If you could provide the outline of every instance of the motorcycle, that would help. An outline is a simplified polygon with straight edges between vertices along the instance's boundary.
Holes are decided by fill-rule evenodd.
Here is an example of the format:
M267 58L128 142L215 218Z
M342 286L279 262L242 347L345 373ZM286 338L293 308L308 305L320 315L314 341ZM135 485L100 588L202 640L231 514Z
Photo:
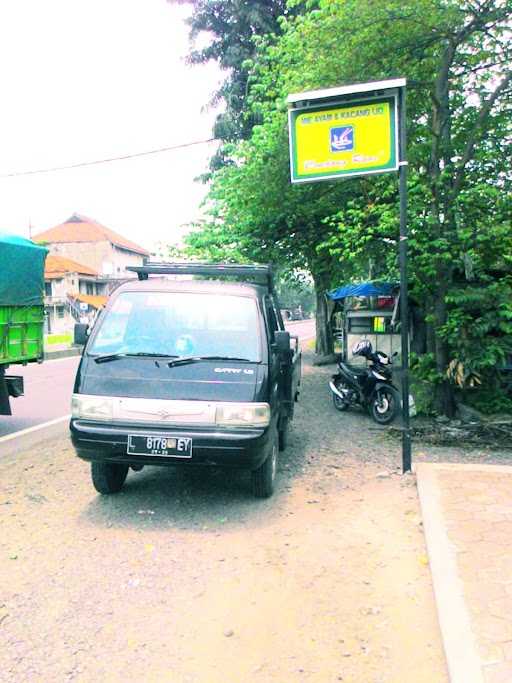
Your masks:
M332 392L334 407L340 412L346 411L350 406L359 405L368 411L373 419L379 424L383 425L391 423L395 418L398 412L400 404L399 394L392 382L392 358L396 353L391 358L381 351L373 352L372 344L367 340L363 340L354 345L351 353L355 356L362 356L369 362L369 366L365 368L352 367L339 359L338 366L338 373L332 376L329 386Z

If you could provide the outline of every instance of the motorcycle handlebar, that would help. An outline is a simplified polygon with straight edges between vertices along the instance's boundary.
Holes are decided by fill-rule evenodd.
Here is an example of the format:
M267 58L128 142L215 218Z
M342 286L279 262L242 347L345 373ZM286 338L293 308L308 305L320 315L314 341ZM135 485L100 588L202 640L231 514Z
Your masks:
M381 360L381 356L377 353L373 353L368 356L368 360L370 360L378 364L382 364ZM392 364L392 357L388 357L386 353L385 355L387 359L387 364Z

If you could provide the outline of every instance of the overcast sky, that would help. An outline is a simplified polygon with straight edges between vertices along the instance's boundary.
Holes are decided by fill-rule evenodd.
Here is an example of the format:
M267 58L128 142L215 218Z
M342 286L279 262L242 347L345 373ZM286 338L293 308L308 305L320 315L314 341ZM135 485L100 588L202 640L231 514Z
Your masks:
M105 158L210 138L215 111L201 111L222 77L214 65L190 67L184 63L189 49L188 28L183 20L191 10L159 0L0 0L0 57L1 69L0 146L0 175ZM0 231L28 236L29 221L34 234L65 221L74 211L91 217L149 249L158 242L177 243L184 232L180 226L196 218L205 188L193 179L205 170L215 147L211 144L87 168L11 178L0 177Z

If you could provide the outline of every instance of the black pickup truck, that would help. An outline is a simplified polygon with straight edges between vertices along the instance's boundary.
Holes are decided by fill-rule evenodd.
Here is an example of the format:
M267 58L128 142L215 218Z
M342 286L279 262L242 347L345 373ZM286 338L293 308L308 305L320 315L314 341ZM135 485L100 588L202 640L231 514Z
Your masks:
M285 449L287 431L298 395L301 376L301 355L298 339L285 331L274 289L271 266L223 264L154 264L132 268L139 277L117 288L90 333L85 326L76 325L75 342L86 343L75 381L70 425L72 441L78 456L91 462L92 481L97 491L104 494L120 491L130 468L139 471L146 465L175 466L207 465L251 470L254 495L268 498L274 491L278 451ZM170 279L169 275L185 277Z

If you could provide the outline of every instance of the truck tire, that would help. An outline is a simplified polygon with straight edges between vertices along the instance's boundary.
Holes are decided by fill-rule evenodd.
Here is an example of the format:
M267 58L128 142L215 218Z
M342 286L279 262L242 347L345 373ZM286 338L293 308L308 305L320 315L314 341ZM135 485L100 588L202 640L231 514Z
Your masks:
M12 415L10 404L9 394L5 377L5 369L3 365L0 365L0 415Z
M128 473L128 466L113 463L91 462L91 474L94 487L97 492L105 495L119 492L122 488Z
M281 422L280 428L278 433L279 447L279 451L283 451L286 449L288 441L289 418L284 418Z
M258 469L252 472L253 494L258 498L269 498L274 492L275 481L277 472L278 448L278 438L275 438L269 454L266 459Z

